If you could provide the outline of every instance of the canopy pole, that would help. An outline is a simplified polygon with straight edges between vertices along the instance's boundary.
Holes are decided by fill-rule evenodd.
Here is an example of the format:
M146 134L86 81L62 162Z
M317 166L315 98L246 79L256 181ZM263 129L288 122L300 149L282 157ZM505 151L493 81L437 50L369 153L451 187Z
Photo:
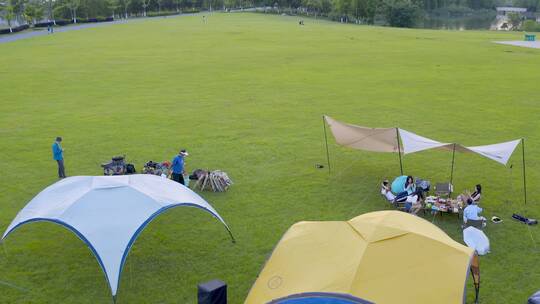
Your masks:
M526 139L522 138L522 151L523 173L523 178L524 196L524 202L526 205L527 201L527 197L526 180L526 174L525 151L525 140Z
M326 149L327 163L328 169L328 173L329 175L331 170L330 165L329 152L327 136L326 127L325 116L323 115L322 117L323 127L325 142Z
M456 145L454 142L453 147L452 160L451 169L450 184L453 185L453 175L454 167L455 155L455 151Z
M399 128L396 128L396 134L398 145L399 160L400 166L400 170L402 176L403 174L402 158L401 153L401 145L399 133Z

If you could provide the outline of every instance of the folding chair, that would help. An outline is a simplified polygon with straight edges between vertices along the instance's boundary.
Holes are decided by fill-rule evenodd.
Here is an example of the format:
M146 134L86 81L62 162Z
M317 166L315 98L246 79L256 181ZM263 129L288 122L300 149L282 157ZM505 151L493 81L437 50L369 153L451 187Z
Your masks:
M471 226L476 228L480 230L481 230L484 228L484 224L485 220L481 219L477 220L472 220L468 219L466 223L463 224L462 228L464 229Z
M453 185L447 182L445 183L437 183L435 187L435 194L440 197L450 197L453 191Z

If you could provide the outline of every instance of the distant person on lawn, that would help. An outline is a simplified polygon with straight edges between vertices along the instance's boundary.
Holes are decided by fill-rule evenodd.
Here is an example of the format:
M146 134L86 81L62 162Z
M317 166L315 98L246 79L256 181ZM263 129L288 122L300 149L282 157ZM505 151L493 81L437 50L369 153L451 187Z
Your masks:
M172 173L171 176L172 180L173 180L184 185L185 185L184 176L183 178L184 170L184 158L189 155L187 151L183 148L174 158L172 161L171 168Z
M58 167L58 175L60 179L64 178L66 177L65 172L64 163L64 159L63 154L64 150L61 145L62 139L61 137L57 137L55 141L52 146L53 160L57 161Z

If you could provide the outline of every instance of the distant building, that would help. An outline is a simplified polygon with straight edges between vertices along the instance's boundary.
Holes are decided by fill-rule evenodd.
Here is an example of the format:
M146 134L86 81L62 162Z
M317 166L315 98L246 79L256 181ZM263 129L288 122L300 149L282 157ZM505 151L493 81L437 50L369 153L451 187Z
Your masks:
M527 12L527 8L515 7L496 7L497 14L497 18L500 19L505 19L509 13L517 13L521 15L525 16Z

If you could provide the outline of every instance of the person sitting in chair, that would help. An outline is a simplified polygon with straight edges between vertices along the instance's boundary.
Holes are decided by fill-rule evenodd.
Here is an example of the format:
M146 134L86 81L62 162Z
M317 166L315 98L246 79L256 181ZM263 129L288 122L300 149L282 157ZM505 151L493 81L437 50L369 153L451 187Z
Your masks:
M415 194L408 196L405 205L405 210L410 213L414 215L416 215L422 208L422 199L418 194Z
M481 198L482 188L480 184L478 184L475 186L475 190L472 194L467 190L465 191L457 197L458 201L462 201L463 203L467 202L469 198L472 199L473 203L478 204Z
M478 184L475 186L475 190L470 196L471 200L472 199L474 203L478 203L480 201L481 197L482 188L480 184Z
M467 201L468 206L464 209L463 214L463 220L465 224L469 220L480 220L485 221L485 219L483 216L479 216L479 215L483 210L476 204L474 204L474 201L470 197Z
M391 192L391 188L388 180L384 180L381 185L381 195L382 195L391 203L393 202L396 196Z

